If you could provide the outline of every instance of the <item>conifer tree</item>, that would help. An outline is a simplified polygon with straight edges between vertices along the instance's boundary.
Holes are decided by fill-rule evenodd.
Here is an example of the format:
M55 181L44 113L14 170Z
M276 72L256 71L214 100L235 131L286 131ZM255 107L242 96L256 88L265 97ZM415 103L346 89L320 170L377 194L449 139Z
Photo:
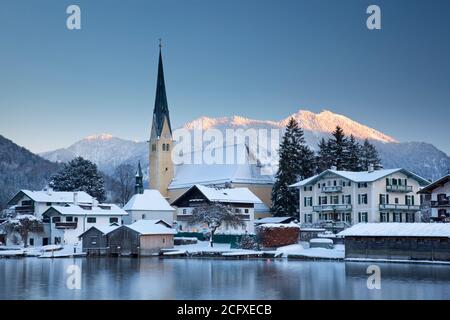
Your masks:
M298 190L288 187L293 184L302 179L305 179L313 175L315 170L315 163L314 152L306 145L303 131L298 125L295 119L291 118L287 126L279 151L279 167L275 179L275 183L272 192L272 213L279 216L286 215L296 216L298 213Z
M347 142L346 155L347 161L345 168L346 170L351 171L362 171L361 167L361 163L360 161L362 149L360 144L358 142L353 135L350 135L350 137Z
M360 161L361 170L366 171L367 171L370 165L374 165L374 169L378 169L382 167L380 158L378 152L375 147L375 146L371 144L366 138L361 148L361 152Z
M332 162L333 165L339 170L345 170L348 161L347 144L347 139L345 136L343 129L339 126L337 126L335 131L332 133L332 137L329 141L329 150Z
M318 148L319 146L319 149L316 156L316 173L318 174L330 168L333 164L333 163L330 150L330 145L329 140L324 140L326 139L322 138L319 143Z
M63 169L53 176L50 182L50 186L56 191L83 191L96 198L99 202L103 202L106 198L106 195L104 185L104 180L100 173L99 173L95 164L78 156L65 165Z

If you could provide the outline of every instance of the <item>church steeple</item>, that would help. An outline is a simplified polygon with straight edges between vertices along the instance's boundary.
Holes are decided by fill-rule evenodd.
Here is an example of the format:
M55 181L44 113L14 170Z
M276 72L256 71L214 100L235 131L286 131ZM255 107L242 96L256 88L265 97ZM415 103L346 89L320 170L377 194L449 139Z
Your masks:
M144 193L143 182L143 175L140 162L139 160L138 167L135 178L135 194L142 194Z
M159 49L159 54L158 71L156 91L155 102L153 114L153 124L157 137L161 136L162 129L163 129L164 122L166 119L170 133L172 133L170 121L169 112L166 93L165 83L161 49L162 46L160 42Z
M161 48L161 43L160 43L157 81L155 101L152 123L151 133L149 143L149 184L151 189L159 190L163 196L168 196L168 188L173 178L174 169L171 154L173 143L172 133L169 114L166 92L164 75Z

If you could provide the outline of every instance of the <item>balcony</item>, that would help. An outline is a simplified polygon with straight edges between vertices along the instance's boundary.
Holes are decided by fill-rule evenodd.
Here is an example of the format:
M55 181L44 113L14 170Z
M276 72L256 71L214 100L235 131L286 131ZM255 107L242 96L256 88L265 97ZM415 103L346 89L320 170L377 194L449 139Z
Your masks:
M386 187L386 191L393 192L403 192L405 193L412 192L412 186L406 185L387 185Z
M352 209L352 205L350 204L331 204L329 205L325 205L313 206L313 211L320 212L328 212L347 211L351 211Z
M431 207L446 207L450 206L450 199L442 199L440 200L432 200L431 203Z
M333 193L342 192L342 186L324 186L326 187L322 187L322 192L327 193Z
M420 206L418 205L408 205L390 204L380 204L379 209L382 210L390 210L409 211L418 211L420 210Z
M55 228L58 229L76 229L77 227L77 222L56 222L55 224Z
M18 214L34 214L34 206L32 205L22 205L24 206L19 206L15 207L15 213Z

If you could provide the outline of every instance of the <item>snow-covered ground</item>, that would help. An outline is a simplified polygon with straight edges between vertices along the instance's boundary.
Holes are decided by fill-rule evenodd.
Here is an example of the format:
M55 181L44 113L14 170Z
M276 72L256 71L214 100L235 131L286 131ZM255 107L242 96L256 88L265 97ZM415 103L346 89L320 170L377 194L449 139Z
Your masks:
M20 246L9 248L9 250L0 250L0 257L18 257L22 256L35 257L45 258L60 257L79 256L86 255L82 251L80 247L69 245L61 246L63 245L46 245L48 246L26 247L28 248L18 247Z
M318 248L306 248L301 244L296 244L278 248L276 252L282 252L284 257L295 256L301 256L309 258L314 258L335 259L344 259L345 253L344 245L335 245L334 249Z

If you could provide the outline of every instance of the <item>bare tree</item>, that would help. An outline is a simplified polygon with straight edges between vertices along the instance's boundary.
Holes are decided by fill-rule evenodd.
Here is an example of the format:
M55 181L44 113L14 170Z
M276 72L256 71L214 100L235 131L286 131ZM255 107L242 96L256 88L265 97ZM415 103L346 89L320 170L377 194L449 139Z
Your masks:
M132 165L128 164L120 164L115 170L114 174L114 178L117 182L117 194L116 196L119 202L124 206L132 196L134 192L134 185L135 171Z
M42 222L38 220L35 216L29 215L20 215L10 219L3 223L2 226L7 233L18 233L21 237L25 248L28 244L28 237L30 232L43 232L43 226Z
M192 225L202 223L206 224L209 230L210 238L210 246L213 247L213 238L214 234L219 227L225 223L231 227L245 227L245 222L240 216L233 213L230 206L227 206L220 203L215 202L211 203L204 204L195 208L192 212L192 216L189 220L188 223Z

